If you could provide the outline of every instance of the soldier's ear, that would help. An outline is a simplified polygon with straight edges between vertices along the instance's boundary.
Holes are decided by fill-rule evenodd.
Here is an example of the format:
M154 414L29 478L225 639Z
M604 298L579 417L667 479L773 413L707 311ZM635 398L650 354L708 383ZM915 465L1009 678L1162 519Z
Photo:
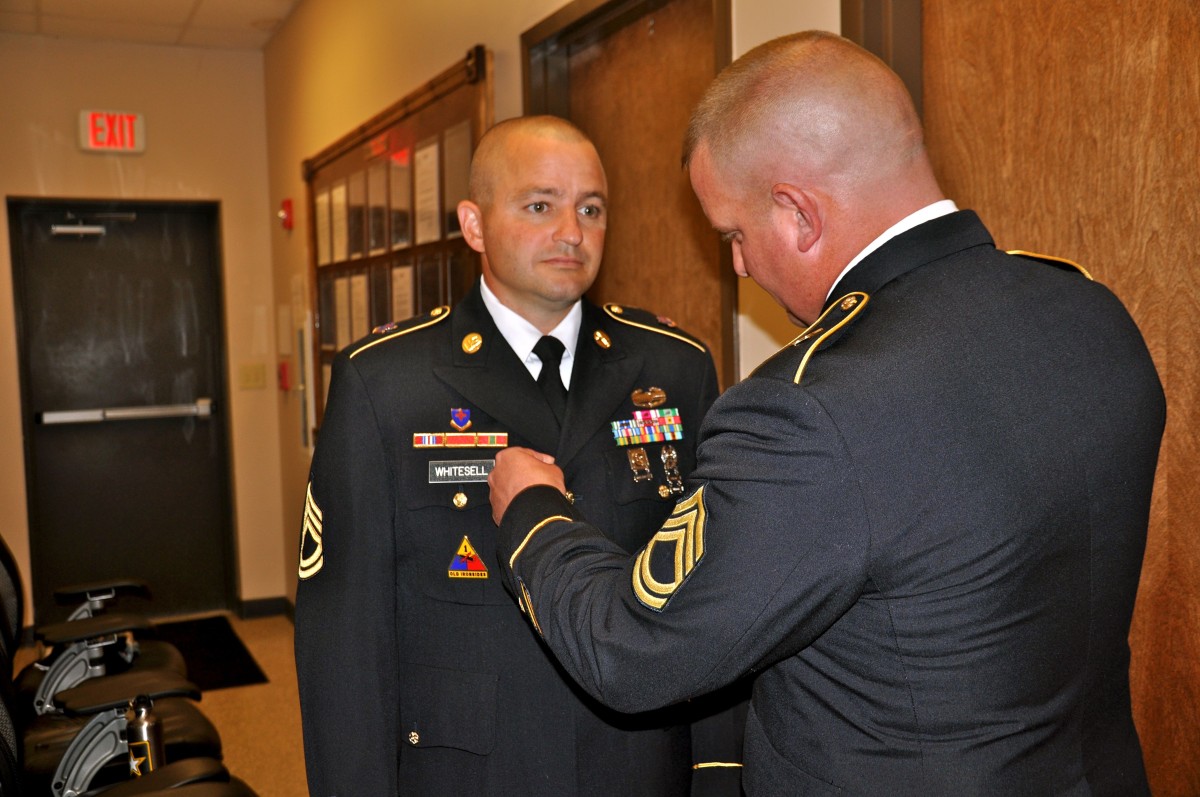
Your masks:
M795 236L795 246L798 252L806 252L820 239L823 227L823 220L820 206L815 195L792 184L779 183L772 186L772 197L778 210L789 215L788 226Z
M457 207L457 214L464 239L472 249L482 254L485 252L482 224L482 212L479 206L470 200L462 200Z

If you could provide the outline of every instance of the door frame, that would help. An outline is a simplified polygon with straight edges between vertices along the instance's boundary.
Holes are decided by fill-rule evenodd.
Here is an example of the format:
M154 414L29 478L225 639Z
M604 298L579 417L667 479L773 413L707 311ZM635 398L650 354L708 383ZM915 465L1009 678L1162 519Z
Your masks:
M898 74L909 90L919 115L923 116L923 36L921 0L840 0L842 35L876 55Z
M214 370L213 394L216 411L220 416L221 465L223 474L221 480L222 522L219 534L222 556L226 563L220 592L224 610L239 609L237 586L239 581L232 482L233 467L228 369L228 354L221 226L221 202L213 200L165 200L78 198L11 195L6 197L6 208L10 233L10 251L21 413L22 453L24 468L30 571L28 581L32 591L39 553L39 523L34 512L35 484L31 449L33 436L34 410L29 392L31 377L25 351L28 342L22 305L27 288L25 254L15 231L19 230L19 215L23 208L47 209L84 209L83 219L92 214L122 214L140 210L171 210L203 214L211 231L214 256L209 268L214 293L218 348Z

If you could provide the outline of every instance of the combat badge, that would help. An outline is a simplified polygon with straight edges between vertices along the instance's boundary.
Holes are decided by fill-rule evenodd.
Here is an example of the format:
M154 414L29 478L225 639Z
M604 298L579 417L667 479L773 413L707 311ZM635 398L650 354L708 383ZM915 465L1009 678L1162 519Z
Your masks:
M667 396L664 390L658 387L651 386L647 389L636 388L631 394L631 400L636 407L647 409L656 408L662 405L666 402Z
M669 600L699 563L705 554L704 542L706 515L703 499L703 486L690 497L679 502L663 526L637 555L632 574L632 585L639 602L653 611L662 611Z
M469 541L468 537L464 536L456 554L451 561L448 570L449 578L465 578L484 579L488 578L488 570Z
M323 555L322 532L323 515L312 494L312 485L310 481L307 489L300 547L298 575L300 580L305 580L315 575L323 568Z

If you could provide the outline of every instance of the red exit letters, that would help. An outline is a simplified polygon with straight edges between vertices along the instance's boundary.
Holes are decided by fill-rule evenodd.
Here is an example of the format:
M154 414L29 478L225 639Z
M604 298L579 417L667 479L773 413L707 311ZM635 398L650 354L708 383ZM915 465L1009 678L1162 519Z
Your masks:
M88 110L80 113L80 136L81 146L86 150L106 152L144 152L144 122L141 114L112 111Z

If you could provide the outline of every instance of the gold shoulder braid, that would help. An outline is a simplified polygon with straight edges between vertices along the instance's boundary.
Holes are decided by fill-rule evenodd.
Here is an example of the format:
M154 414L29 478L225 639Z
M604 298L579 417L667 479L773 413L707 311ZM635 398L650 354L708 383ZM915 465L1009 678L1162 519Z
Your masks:
M647 311L637 308L626 307L615 303L603 304L603 311L611 318L619 323L653 332L679 340L692 346L703 352L707 352L707 348L700 342L677 328L674 322L667 318L654 315Z
M815 322L789 344L789 346L799 346L807 343L807 348L793 377L794 384L799 384L809 361L817 349L832 335L841 329L856 317L869 302L869 295L862 292L851 292L832 303Z
M348 356L352 358L372 347L384 342L436 324L448 318L450 313L450 307L445 305L433 309L428 315L415 317L404 322L392 322L372 329L372 335L379 335L352 352Z
M1015 249L1013 250L1007 250L1007 254L1033 260L1051 265L1068 270L1073 270L1078 272L1088 279L1094 281L1094 277L1081 265L1069 259L1043 254L1031 252L1024 250Z

